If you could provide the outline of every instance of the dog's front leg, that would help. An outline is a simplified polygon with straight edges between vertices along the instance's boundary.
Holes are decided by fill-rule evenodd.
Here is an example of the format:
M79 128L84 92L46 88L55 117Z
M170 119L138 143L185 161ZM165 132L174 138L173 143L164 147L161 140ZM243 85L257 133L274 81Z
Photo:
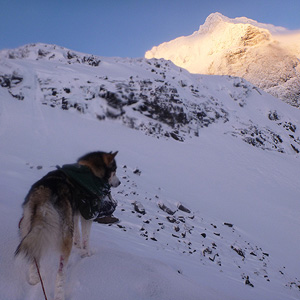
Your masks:
M82 241L82 255L83 257L88 256L90 256L89 243L90 233L92 222L91 220L87 220L82 217L81 216Z
M79 229L79 221L80 215L79 213L74 215L74 244L77 248L81 248L80 232Z

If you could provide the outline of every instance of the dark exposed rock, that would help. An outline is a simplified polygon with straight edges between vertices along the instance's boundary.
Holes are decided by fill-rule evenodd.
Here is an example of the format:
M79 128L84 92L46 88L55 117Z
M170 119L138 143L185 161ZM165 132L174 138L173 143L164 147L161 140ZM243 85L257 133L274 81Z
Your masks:
M250 286L253 287L255 286L250 282L249 277L250 276L246 276L245 283L245 284Z
M146 213L145 209L141 203L137 201L136 201L132 203L134 207L134 210L139 213L143 215L147 214Z
M162 210L170 215L174 215L176 211L174 211L167 207L166 205L162 203L158 203L158 207Z
M19 84L23 81L23 77L15 74L11 74L13 75L0 75L0 86L5 88L9 88L14 87Z
M274 111L270 111L268 115L268 118L273 121L277 121L280 120L280 116L278 114L276 110Z
M141 171L138 169L136 169L132 172L137 175L141 175Z
M171 223L175 223L176 221L177 220L173 217L168 216L166 217L169 222Z
M182 211L187 213L191 213L191 211L180 203L180 204L177 205L177 208Z
M239 255L244 258L245 258L245 255L242 249L234 247L235 246L231 246L231 250L232 249Z

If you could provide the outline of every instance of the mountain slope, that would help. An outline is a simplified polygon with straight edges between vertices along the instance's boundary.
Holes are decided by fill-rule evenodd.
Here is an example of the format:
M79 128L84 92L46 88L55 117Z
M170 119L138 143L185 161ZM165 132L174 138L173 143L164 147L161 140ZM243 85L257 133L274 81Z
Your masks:
M108 119L117 120L129 127L144 131L147 134L165 138L173 138L180 141L199 135L203 129L217 123L226 134L235 136L252 145L259 148L294 154L299 153L300 145L300 140L297 129L299 120L293 109L287 107L240 78L226 77L196 76L176 67L172 63L162 60L102 58L76 52L56 46L39 44L29 45L13 50L8 50L0 52L1 62L0 85L13 97L21 101L27 101L34 98L38 103L52 107L58 107L64 110L75 110L101 121Z
M299 298L299 265L297 258L300 246L298 237L299 219L299 155L291 145L297 146L299 111L265 93L243 80L224 76L203 76L193 75L163 60L138 60L94 57L98 65L86 63L90 56L51 45L33 45L1 52L0 160L1 218L0 240L1 263L0 276L0 299L42 299L41 286L30 287L26 282L25 264L19 261L13 262L13 253L18 243L17 227L21 213L21 204L31 184L56 166L73 162L85 152L96 150L117 151L118 173L123 185L113 191L113 195L119 202L115 215L121 220L119 224L108 226L93 223L91 242L93 256L81 260L79 252L74 248L67 271L67 299L151 299L251 299L278 300ZM57 262L54 257L47 257L41 269L49 299L53 296L53 284ZM272 132L279 135L282 142L274 143ZM38 57L45 48L49 52L46 56ZM162 116L159 108L169 104ZM7 57L11 51L21 56Z
M209 15L204 24L200 26L199 30L186 37L180 37L172 41L157 46L146 52L145 58L162 58L171 60L177 65L186 69L193 73L224 75L230 75L242 77L269 93L294 106L299 107L300 99L300 66L299 62L300 54L300 33L291 31L281 27L277 27L273 25L263 24L244 17L232 19L226 17L219 13Z

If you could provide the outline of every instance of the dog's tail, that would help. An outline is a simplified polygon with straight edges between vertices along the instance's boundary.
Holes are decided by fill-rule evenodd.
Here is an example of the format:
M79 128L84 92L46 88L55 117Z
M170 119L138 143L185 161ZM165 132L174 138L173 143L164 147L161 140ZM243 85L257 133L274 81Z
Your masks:
M59 236L61 224L59 214L50 202L43 203L39 205L29 202L24 205L24 214L23 218L20 223L20 231L22 239L15 252L15 256L22 255L26 258L31 262L35 259L39 261L50 245L59 245L60 236Z

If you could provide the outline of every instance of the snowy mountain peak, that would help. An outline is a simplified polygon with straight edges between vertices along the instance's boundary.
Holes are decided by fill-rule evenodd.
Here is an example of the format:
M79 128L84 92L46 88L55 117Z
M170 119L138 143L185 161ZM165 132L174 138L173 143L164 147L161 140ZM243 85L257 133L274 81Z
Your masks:
M173 40L154 47L145 53L145 57L149 59L154 58L162 58L170 60L176 65L184 68L193 73L220 75L230 75L244 78L265 91L296 107L300 107L300 96L299 92L300 80L300 33L291 31L284 28L268 24L263 24L245 17L241 17L233 19L226 17L219 13L215 13L208 16L204 24L200 26L199 31L195 31L192 35L184 37L179 37Z
M225 22L229 22L231 20L227 17L226 17L220 13L216 12L209 15L206 19L205 23L202 25L200 25L198 33L206 33L210 32L217 26L221 23Z

